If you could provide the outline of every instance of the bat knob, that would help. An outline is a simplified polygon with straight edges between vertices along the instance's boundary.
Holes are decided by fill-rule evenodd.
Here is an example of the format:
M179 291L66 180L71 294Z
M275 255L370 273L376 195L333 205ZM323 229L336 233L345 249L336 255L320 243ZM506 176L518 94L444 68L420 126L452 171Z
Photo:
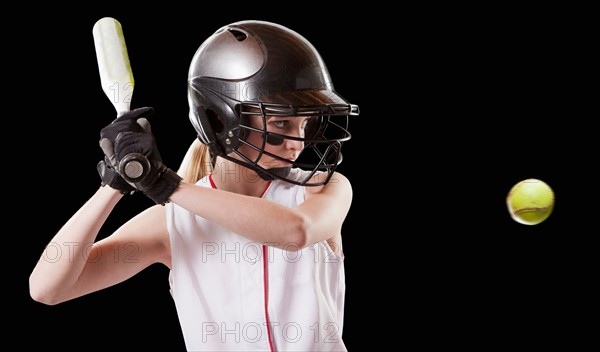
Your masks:
M128 154L120 161L119 166L120 175L128 182L133 183L139 182L141 180L146 176L151 167L149 160L143 154L135 153Z

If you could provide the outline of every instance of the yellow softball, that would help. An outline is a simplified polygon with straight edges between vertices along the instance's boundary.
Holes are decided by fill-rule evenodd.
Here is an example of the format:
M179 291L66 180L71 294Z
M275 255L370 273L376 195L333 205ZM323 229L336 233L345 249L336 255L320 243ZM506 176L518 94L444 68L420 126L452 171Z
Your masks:
M513 186L506 197L506 201L510 215L516 222L527 225L534 225L539 224L547 219L552 212L555 202L555 194L551 187L546 183L538 179L531 178L521 181Z

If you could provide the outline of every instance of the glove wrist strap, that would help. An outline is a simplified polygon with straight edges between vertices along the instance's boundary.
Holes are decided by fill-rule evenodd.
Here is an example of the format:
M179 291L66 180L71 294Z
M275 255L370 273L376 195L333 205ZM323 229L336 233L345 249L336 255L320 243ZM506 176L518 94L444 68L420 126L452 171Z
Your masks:
M171 195L179 185L182 179L182 177L172 170L166 167L154 185L153 185L151 189L145 191L144 193L157 204L164 205L169 202L169 198Z

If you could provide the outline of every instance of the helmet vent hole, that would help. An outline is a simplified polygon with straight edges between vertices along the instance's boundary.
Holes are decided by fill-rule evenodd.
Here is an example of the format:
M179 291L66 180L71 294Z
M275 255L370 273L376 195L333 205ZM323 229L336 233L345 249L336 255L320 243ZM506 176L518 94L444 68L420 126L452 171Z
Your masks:
M237 41L243 41L247 38L247 34L241 31L234 29L229 29L229 31L234 37Z
M217 113L216 113L212 110L207 110L206 112L210 125L215 133L220 133L224 130L224 126Z

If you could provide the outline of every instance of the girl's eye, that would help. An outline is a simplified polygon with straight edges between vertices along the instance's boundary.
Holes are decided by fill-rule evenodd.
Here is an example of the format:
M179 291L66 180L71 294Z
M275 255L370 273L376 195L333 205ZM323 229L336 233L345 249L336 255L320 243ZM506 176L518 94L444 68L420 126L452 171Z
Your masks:
M274 126L278 128L285 128L287 125L288 121L282 120L278 120L280 121L273 121Z

